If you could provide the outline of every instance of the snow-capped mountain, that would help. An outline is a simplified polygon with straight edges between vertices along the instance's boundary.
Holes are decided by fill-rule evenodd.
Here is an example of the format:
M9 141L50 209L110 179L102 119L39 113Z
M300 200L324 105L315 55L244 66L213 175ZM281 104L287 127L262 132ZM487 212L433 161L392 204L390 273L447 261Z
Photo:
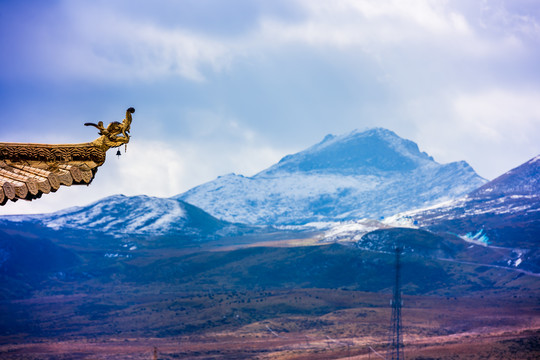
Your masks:
M194 188L187 192L174 197L198 206L217 218L228 221L250 224L302 224L319 221L339 221L362 218L377 218L459 197L486 183L465 161L443 164L436 163L432 157L420 151L415 143L401 138L391 131L379 127L363 132L355 131L349 134L338 136L328 135L319 143L294 155L288 155L276 164L252 177L230 174Z
M473 198L486 198L511 196L513 195L539 197L540 195L540 155L533 158L521 165L511 170L470 193L469 196Z
M432 207L398 214L388 219L388 222L407 223L439 230L451 231L460 234L472 241L502 245L515 246L519 244L528 246L537 242L538 235L540 228L540 156L538 156L513 169L464 196L458 199L442 203Z
M144 235L165 235L178 234L199 236L216 232L227 228L230 224L216 219L198 208L180 200L151 197L143 195L130 197L122 195L114 195L100 200L87 206L70 208L57 212L49 214L18 216L5 216L1 221L24 222L38 222L52 229L76 229L103 233L109 235L120 237Z

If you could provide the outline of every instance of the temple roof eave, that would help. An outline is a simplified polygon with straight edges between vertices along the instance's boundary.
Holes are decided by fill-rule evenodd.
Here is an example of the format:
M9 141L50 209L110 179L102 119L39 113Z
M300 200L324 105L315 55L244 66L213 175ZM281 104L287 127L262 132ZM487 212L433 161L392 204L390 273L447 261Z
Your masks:
M132 107L126 110L126 118L121 122L112 122L105 128L101 121L97 124L85 123L99 129L100 137L91 142L74 144L56 144L16 143L0 142L0 205L4 205L9 200L16 201L20 199L31 200L39 198L44 194L57 191L60 186L87 185L91 183L99 167L105 162L107 149L127 144L130 139L129 132L132 119L131 114L135 111Z

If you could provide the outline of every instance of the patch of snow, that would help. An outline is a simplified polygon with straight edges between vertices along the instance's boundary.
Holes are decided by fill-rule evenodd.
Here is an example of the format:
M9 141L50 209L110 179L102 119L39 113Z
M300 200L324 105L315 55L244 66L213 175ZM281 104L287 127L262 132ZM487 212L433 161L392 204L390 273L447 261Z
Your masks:
M467 235L458 236L462 239L467 242L483 246L485 247L489 245L489 239L487 235L485 234L483 229L482 229L475 233L476 234L470 233L465 234Z
M355 221L349 221L337 224L325 233L323 237L323 241L334 242L346 241L347 242L360 240L363 235L376 230L391 227L376 220L366 219Z
M131 255L127 255L116 253L106 253L105 252L104 257L111 258L122 258L122 257L126 258L130 258L132 257Z
M382 221L383 224L393 227L418 228L418 222L411 216L402 214L398 214L384 219Z

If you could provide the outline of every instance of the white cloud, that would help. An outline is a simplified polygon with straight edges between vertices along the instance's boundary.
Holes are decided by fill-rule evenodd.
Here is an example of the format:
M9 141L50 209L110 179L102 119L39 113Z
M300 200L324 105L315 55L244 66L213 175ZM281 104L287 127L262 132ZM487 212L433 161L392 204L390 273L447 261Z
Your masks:
M492 179L530 159L540 153L540 106L538 102L540 91L533 89L505 89L497 88L474 92L462 93L435 100L431 107L418 106L413 110L416 123L416 136L412 136L440 162L448 162L466 159L481 176ZM419 104L430 103L425 98ZM425 112L424 116L419 115L420 110Z
M431 38L469 35L470 31L467 21L463 15L449 10L445 3L429 1L386 1L352 0L320 1L306 0L301 2L308 14L307 19L301 22L293 23L287 23L281 22L277 19L263 19L261 37L276 42L286 42L291 41L314 45L330 46L339 48L355 46L385 47L389 45L404 45L409 42L413 43Z
M152 81L156 78L170 75L183 77L195 81L204 81L204 76L199 68L206 66L216 71L226 68L230 62L231 44L226 44L217 39L180 28L167 28L155 23L145 22L139 23L104 3L65 1L59 11L63 16L58 15L58 23L50 24L42 29L34 29L32 41L36 43L35 53L43 62L40 66L43 70L45 76L85 78L96 80L128 80L136 78Z
M515 91L508 89L491 89L484 92L467 94L461 94L455 98L454 103L456 125L464 132L473 133L484 141L498 143L505 143L509 142L525 145L531 141L531 135L538 133L536 139L540 139L540 104L538 100L540 96L540 91Z
M240 119L215 112L199 109L192 109L185 113L185 137L179 138L176 147L177 152L183 157L196 174L193 178L210 180L220 175L232 172L250 176L273 164L286 154L288 149L276 149L268 144L263 136L244 124ZM200 181L190 186L200 185Z
M341 49L355 49L359 46L365 53L378 57L383 50L394 47L394 57L409 47L421 44L427 48L452 47L465 54L488 56L494 53L504 54L509 47L516 47L519 43L513 35L504 41L479 37L464 14L452 8L451 3L425 0L398 1L346 0L325 1L319 0L299 0L298 3L306 15L294 21L269 15L261 15L258 26L251 27L243 33L228 37L218 37L177 26L169 27L150 21L136 21L104 2L89 2L67 1L62 3L64 16L56 31L49 30L48 36L40 34L41 45L36 50L44 57L52 76L69 76L119 80L138 78L149 80L167 76L178 76L195 81L204 81L207 69L219 72L229 68L239 58L257 58L269 51L293 44ZM68 33L64 33L65 28L70 29Z
M537 19L533 16L535 5L527 4L527 1L524 2L513 0L506 1L496 0L494 1L483 1L481 9L481 27L486 30L499 34L505 34L514 36L524 36L533 39L540 40L540 24ZM515 11L510 11L509 8L516 7ZM520 8L525 5L523 9Z

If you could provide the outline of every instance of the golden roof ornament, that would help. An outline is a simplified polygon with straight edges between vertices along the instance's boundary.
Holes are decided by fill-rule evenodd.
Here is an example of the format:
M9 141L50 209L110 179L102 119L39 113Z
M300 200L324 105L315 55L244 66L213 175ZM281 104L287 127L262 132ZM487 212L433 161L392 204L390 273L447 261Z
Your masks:
M7 200L17 201L19 199L31 200L39 198L44 194L56 191L62 185L68 186L83 184L88 185L93 179L99 167L105 162L106 150L124 145L126 146L130 139L130 130L134 108L130 107L126 111L126 118L121 122L112 122L105 128L102 121L97 124L85 122L84 126L93 126L98 128L100 137L90 143L68 144L0 143L0 205L6 204Z

